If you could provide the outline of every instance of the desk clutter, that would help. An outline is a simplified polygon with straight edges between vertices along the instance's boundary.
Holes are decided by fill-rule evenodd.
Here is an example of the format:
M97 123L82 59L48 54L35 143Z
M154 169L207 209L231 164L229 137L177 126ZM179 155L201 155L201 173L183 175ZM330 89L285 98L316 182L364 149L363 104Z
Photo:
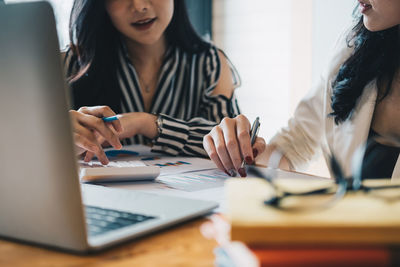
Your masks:
M231 179L226 182L225 195L227 202L227 210L223 217L219 216L212 219L214 237L220 245L215 251L217 266L390 266L399 266L400 250L400 198L386 198L361 192L347 192L345 196L330 207L302 212L293 212L266 205L265 201L273 191L270 184L259 178L249 178L247 179ZM281 185L292 184L300 188L309 185L309 181L297 178L283 178L279 179ZM319 182L315 178L312 186L325 183L322 178Z

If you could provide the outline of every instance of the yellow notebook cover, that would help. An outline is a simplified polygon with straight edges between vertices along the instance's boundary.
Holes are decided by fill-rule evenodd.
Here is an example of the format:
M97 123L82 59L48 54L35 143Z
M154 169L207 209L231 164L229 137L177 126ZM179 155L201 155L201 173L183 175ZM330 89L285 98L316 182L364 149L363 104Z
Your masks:
M362 192L348 193L345 197L330 208L311 212L295 212L283 211L266 205L262 202L273 192L270 185L262 179L252 178L245 179L231 179L226 182L227 217L231 223L231 240L239 240L251 245L265 245L334 244L400 245L400 201L386 201L381 198L372 197ZM292 179L294 183L304 186L304 180L297 181Z

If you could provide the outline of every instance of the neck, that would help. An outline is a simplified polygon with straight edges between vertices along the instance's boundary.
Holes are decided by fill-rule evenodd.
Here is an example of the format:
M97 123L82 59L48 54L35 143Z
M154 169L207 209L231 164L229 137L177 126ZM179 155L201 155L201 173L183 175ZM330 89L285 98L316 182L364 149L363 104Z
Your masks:
M144 67L148 65L159 64L162 62L167 47L165 37L162 37L160 40L153 44L148 45L140 44L129 39L125 39L125 43L127 48L128 53L133 65L136 67Z

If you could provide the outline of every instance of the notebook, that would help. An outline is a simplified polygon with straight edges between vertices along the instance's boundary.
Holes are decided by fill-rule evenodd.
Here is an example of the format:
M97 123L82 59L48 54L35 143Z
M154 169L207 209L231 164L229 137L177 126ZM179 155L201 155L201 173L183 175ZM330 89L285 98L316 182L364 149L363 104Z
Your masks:
M355 193L348 193L345 197L330 208L311 212L292 212L279 210L270 206L264 205L263 201L273 192L270 185L262 179L254 178L246 179L231 179L226 182L227 216L232 225L231 236L232 240L242 241L251 245L275 245L279 244L286 245L311 244L345 244L400 245L400 201L386 201L381 198L369 196L361 192ZM288 178L280 178L283 182L307 186L307 179L296 178L296 174L289 174ZM316 179L314 176L309 179Z

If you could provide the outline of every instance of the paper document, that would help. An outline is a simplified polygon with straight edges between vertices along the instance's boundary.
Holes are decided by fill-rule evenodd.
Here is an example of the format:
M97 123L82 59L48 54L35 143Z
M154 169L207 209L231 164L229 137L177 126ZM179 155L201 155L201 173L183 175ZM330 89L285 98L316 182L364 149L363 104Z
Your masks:
M191 192L196 191L218 187L222 187L224 184L224 182L230 177L223 172L216 169L208 170L195 172L191 172L179 174L175 174L163 175L157 178L157 181L162 183L172 188Z
M122 148L121 152L128 151L132 153L112 153L117 156L109 157L110 162L106 167L131 167L147 165L148 166L155 166L160 168L160 175L176 174L180 173L214 169L218 168L211 160L195 157L175 157L151 152L151 148L143 145L129 145ZM87 164L80 160L80 165L83 167L98 167L103 165L97 160L93 160ZM106 149L106 152L112 151L118 152L118 150ZM138 155L133 155L134 153Z
M216 169L216 166L211 160L193 157L143 157L139 159L149 166L156 166L160 167L160 175L166 175L175 174L205 170Z

